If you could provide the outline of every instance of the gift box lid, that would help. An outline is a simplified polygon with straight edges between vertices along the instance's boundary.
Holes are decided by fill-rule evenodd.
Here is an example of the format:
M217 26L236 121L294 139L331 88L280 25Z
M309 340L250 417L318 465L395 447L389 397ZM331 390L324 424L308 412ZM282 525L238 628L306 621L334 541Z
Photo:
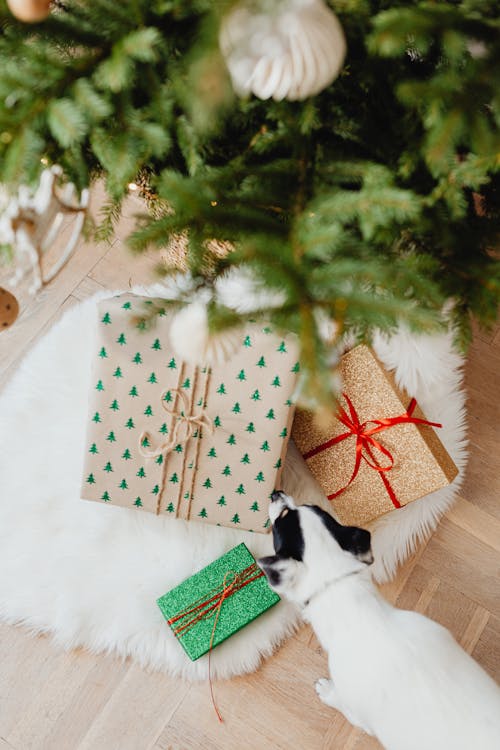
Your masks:
M269 586L266 578L245 544L241 543L219 558L187 579L158 599L157 603L165 618L191 660L196 660L210 650L210 642L214 633L212 647L216 646L279 602L280 598ZM225 597L220 607L220 612L214 632L214 624L217 613L217 608L225 588L230 590Z

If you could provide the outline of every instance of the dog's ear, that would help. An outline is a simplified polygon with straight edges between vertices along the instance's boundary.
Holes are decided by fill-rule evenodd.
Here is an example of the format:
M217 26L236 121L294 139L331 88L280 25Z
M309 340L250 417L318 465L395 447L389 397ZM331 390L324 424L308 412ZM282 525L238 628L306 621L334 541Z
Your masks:
M348 551L355 555L361 561L367 564L373 563L373 555L371 549L371 535L368 530L355 527L343 527L342 532L342 537L341 546Z
M320 517L325 527L334 538L344 551L349 552L355 556L361 561L369 564L373 562L373 556L371 550L371 535L369 531L357 527L349 526L344 526L318 506L308 506L316 515Z
M272 555L260 558L257 561L258 566L262 569L268 580L270 584L277 584L280 578L279 573L277 569L277 564L281 558L277 555Z

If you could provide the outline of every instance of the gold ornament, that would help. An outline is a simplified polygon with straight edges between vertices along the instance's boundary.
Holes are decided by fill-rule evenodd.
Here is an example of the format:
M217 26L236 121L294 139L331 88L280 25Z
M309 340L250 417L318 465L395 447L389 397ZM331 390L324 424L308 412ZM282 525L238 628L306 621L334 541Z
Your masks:
M49 15L51 2L50 0L7 0L7 4L12 14L19 20L28 23L36 23L44 20Z
M7 329L13 324L17 317L19 312L19 305L15 296L4 288L0 287L0 332Z

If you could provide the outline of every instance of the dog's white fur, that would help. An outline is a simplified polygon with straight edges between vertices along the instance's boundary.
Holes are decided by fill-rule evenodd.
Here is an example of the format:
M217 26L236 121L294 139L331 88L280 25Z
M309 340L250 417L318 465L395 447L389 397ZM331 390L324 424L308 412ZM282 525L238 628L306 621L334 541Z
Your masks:
M445 628L418 613L395 608L382 597L372 582L370 568L352 553L342 549L317 515L308 506L296 507L292 498L283 494L271 504L270 515L273 524L281 513L297 508L304 541L303 561L280 557L272 564L282 578L274 588L281 594L302 606L304 618L311 624L321 644L328 654L331 679L318 679L315 689L323 703L342 712L350 722L376 737L389 750L498 750L500 746L500 688L458 644Z

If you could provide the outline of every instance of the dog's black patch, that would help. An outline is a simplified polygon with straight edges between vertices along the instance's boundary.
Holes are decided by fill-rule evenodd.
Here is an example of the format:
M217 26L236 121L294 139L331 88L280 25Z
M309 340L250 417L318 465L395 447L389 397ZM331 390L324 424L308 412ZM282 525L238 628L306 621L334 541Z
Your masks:
M304 544L304 540L297 510L285 508L281 515L275 521L273 525L273 539L275 551L278 556L288 558L292 558L299 561L303 561Z
M339 523L329 514L318 506L312 505L307 506L317 514L321 519L324 525L341 547L343 549L357 555L362 555L368 553L371 548L371 535L369 531L358 527L346 526Z

